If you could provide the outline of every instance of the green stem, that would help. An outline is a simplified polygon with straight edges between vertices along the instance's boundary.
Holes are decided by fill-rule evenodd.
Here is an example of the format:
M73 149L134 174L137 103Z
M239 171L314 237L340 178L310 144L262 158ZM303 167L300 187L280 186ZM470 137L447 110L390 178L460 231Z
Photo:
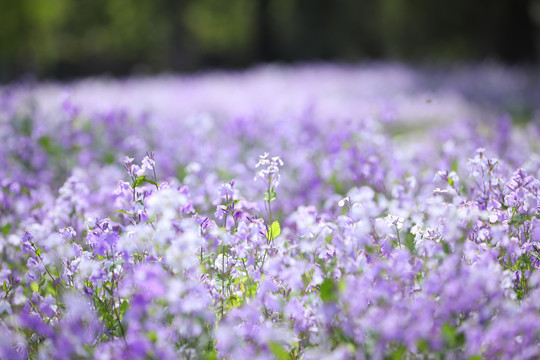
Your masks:
M241 259L245 272L249 282L253 285L255 285L255 283L250 276L248 272L246 264L244 259Z
M223 243L222 245L222 285L221 304L221 318L223 318L224 314L224 307L225 287L225 248Z
M32 247L34 250L34 252L39 259L40 261L43 265L46 272L49 276L50 277L54 287L55 282L55 279L49 270L46 264L45 264L41 255L37 254L37 248L34 243L30 241L30 243ZM59 285L61 285L60 282Z

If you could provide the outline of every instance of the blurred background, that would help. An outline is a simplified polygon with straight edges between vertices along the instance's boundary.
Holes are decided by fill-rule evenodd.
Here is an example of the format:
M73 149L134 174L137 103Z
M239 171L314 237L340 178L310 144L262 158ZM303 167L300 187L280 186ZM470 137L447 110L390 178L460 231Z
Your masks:
M6 0L0 0L0 82L8 82L30 75L43 79L68 79L91 75L125 76L166 72L186 72L216 68L235 69L268 62L287 62L326 61L353 62L375 60L405 61L411 63L449 63L491 60L515 64L537 64L540 52L540 0L315 0Z

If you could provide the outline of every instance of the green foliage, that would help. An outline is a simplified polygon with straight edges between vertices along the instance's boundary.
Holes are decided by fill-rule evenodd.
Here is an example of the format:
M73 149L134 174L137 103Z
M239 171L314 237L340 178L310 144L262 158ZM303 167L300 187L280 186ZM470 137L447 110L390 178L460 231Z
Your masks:
M153 331L150 331L146 333L147 336L150 341L155 343L158 339L158 337L157 333Z
M409 249L411 253L414 253L415 251L415 237L412 233L408 232L407 231L404 241L404 245Z
M128 304L127 300L124 300L121 305L120 308L120 314L122 317L124 313L125 313L129 306L129 302Z
M343 182L342 181L341 182L337 173L333 173L330 179L329 180L331 184L333 187L335 193L341 195L341 196L345 196L346 192L346 188ZM342 210L345 211L345 209Z
M120 210L116 210L112 212L115 213L120 213L132 216L135 216L135 214L125 211L127 210L121 209Z
M188 173L187 170L187 166L182 164L180 165L178 165L175 170L176 177L180 182L184 182L184 180Z
M225 2L218 0L197 0L199 1L190 2L186 8L182 18L186 27L188 28L200 47L209 52L216 52L216 50L224 52L233 50L238 51L246 51L252 42L252 31L254 31L256 25L254 16L246 16L246 14L254 14L256 3L250 0L238 0Z
M39 287L38 283L34 282L33 281L30 285L30 287L32 291L33 292L37 292L39 291Z
M150 179L145 175L139 175L134 181L131 186L134 189L138 187L142 186L148 183L149 184L155 185L157 187L160 185L154 181Z
M271 188L265 192L264 197L264 201L268 203L270 203L274 201L277 197L277 194L274 188Z
M399 344L394 347L396 348L392 350L389 356L385 357L388 359L397 360L405 359L408 351L407 352L407 348L404 345L400 344Z
M218 358L216 350L212 348L212 349L204 351L202 358L202 359L207 360L217 360Z
M453 171L457 173L459 168L459 164L457 159L454 158L452 161L451 167L451 171Z
M476 355L469 357L468 360L482 360L482 356L480 355Z
M465 342L465 337L464 333L458 331L455 327L448 324L443 324L441 329L443 337L447 345L450 349L461 347Z
M145 64L151 72L168 69L183 70L220 63L224 66L246 65L255 61L331 58L357 61L365 57L446 60L482 58L488 53L503 57L513 56L523 60L534 54L534 24L526 1L513 4L510 0L492 0L488 12L484 3L462 0L440 3L427 0L416 0L412 6L400 0L326 2L322 1L258 0L188 0L182 1L160 0L104 0L82 1L58 0L51 2L22 1L3 1L0 17L0 65L5 65L9 76L17 76L28 71L35 71L45 76L59 76L70 69L91 72L109 71L125 74L139 64ZM509 27L475 26L477 18L483 18L487 24L524 23L523 29ZM517 48L511 42L518 37L524 46ZM509 6L518 7L516 11L508 12ZM178 54L186 54L179 63ZM510 31L509 36L500 36ZM11 68L17 70L11 75Z
M268 240L272 240L279 236L281 233L281 229L280 225L278 221L274 221L271 225L267 232L267 236Z
M65 151L61 145L56 142L55 141L55 140L48 136L43 136L38 139L38 142L45 151L48 154L54 157L65 155Z
M271 343L267 345L271 352L275 355L276 359L283 360L288 360L290 359L289 352L285 350L285 348L280 344L275 342L271 342Z
M333 302L337 301L338 286L334 280L329 278L325 278L321 285L319 286L319 290L320 296L323 302L327 303L329 302Z
M0 227L0 231L3 235L7 235L11 233L12 226L11 223L7 223Z
M417 349L419 353L428 353L430 349L430 347L427 341L425 340L419 340L417 344Z
M133 189L137 187L139 187L145 184L147 179L146 175L139 175L134 181L131 186Z

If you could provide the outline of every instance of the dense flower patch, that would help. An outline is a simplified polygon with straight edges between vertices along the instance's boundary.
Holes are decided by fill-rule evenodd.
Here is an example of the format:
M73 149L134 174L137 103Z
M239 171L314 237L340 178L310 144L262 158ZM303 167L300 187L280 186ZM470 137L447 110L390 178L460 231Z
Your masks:
M540 355L540 159L537 74L488 66L442 73L385 65L358 67L317 66L299 68L262 68L246 72L123 80L85 80L68 85L20 83L0 89L1 188L0 221L1 243L0 358L71 359L254 359L471 358L531 358Z

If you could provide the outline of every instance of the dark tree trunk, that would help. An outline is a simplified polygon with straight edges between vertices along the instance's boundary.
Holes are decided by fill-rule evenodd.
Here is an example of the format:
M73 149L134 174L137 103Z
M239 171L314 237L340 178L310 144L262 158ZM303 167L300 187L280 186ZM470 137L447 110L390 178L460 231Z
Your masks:
M256 33L256 40L257 60L263 62L267 62L275 60L275 56L273 48L273 44L271 24L270 17L269 0L257 0L256 11L257 26Z

